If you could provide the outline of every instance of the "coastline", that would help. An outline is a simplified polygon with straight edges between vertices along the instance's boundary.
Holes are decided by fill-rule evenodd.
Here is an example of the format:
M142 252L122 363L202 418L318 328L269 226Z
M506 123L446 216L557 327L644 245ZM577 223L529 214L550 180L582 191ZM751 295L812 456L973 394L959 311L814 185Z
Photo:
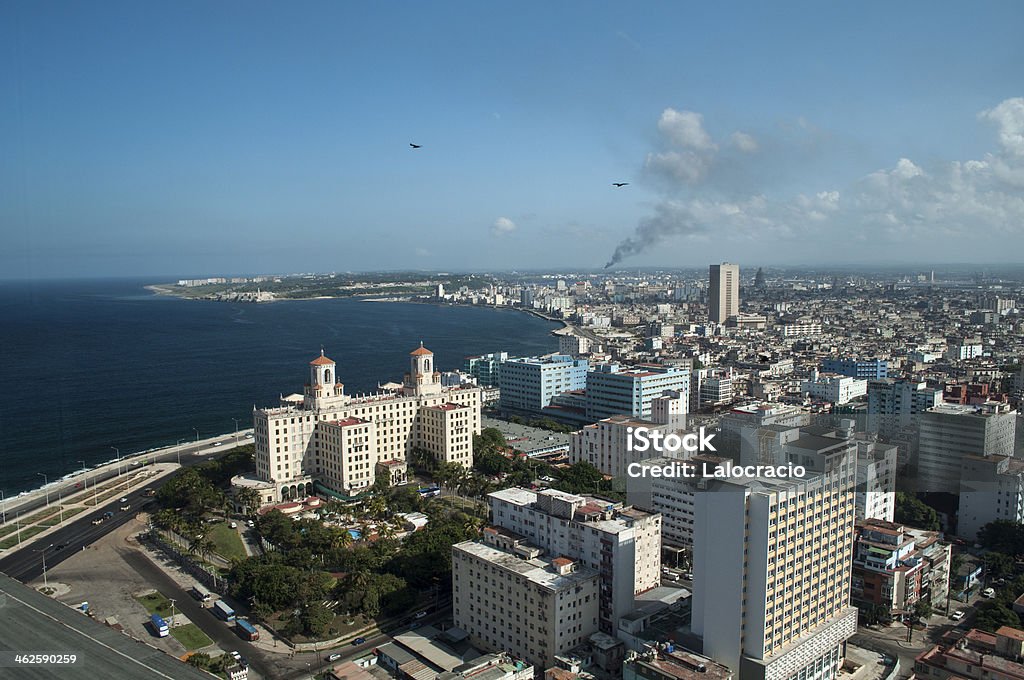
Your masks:
M177 445L154 447L125 455L119 459L115 458L84 468L80 468L59 478L34 488L24 490L15 495L6 497L3 502L3 512L8 515L20 505L72 483L76 483L110 467L124 465L128 468L142 465L145 458L166 455L195 447L199 448L191 455L199 455L198 450L203 447L212 448L215 442L235 438L235 431L204 438L198 442L193 441ZM216 451L227 451L251 441L246 435L253 432L252 428L237 431L239 438L238 443L230 442L218 447Z
M510 310L523 312L553 323L560 323L564 328L574 328L567 320L547 315L537 310L514 306L498 306L449 303L415 297L395 296L389 297L370 294L357 294L348 296L339 296L325 295L295 298L273 298L272 302L344 299L357 299L364 302L409 303L442 306L451 306L500 310ZM165 295L188 300L197 300L208 299L201 297L191 297L180 293L172 289L173 284L148 284L143 287L157 295Z

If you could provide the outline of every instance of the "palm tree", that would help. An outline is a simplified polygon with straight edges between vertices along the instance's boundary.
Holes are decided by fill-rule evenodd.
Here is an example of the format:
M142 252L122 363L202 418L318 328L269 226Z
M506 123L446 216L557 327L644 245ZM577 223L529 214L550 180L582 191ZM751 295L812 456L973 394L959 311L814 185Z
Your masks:
M253 515L260 506L261 502L261 497L260 492L253 488L246 487L238 489L234 492L234 497L237 504L243 508L243 514Z

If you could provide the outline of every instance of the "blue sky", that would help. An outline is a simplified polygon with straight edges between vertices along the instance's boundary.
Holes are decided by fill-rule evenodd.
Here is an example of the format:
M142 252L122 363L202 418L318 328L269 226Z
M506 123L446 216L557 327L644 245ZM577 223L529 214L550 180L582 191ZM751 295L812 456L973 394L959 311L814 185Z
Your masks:
M443 270L602 266L618 252L623 265L698 265L728 259L749 265L819 262L959 261L1020 260L1024 226L1024 5L1017 3L714 3L530 2L254 3L11 2L0 3L0 278L137 275L198 275L412 268Z

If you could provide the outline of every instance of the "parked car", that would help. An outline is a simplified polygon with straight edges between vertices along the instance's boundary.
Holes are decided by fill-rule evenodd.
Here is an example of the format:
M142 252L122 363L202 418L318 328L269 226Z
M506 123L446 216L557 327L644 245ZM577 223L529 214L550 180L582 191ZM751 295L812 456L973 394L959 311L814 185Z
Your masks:
M955 610L950 616L951 620L958 621L964 618L965 614L964 610Z
M239 528L237 522L233 521L230 524L230 528L235 529Z
M995 592L993 588L989 587L981 591L981 596L988 598L995 598Z

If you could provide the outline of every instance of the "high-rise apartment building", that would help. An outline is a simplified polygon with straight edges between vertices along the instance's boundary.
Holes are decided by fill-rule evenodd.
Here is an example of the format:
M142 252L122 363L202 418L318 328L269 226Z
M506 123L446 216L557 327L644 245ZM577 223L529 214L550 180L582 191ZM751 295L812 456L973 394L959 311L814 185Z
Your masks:
M724 323L731 316L737 315L740 310L739 292L740 282L739 265L727 263L709 265L709 287L708 300L709 320L714 323Z
M808 475L801 479L764 478L741 480L709 480L695 497L693 633L702 639L702 653L737 671L741 680L830 680L843 664L845 641L856 632L857 610L849 605L854 518L855 453L847 447L828 447L819 455L804 447L800 455L808 464Z
M549 554L565 557L597 571L600 575L599 630L610 635L616 635L619 619L634 610L636 596L660 585L661 557L661 516L602 499L581 496L550 489L536 492L521 488L510 488L489 494L492 522L496 526L521 536Z

